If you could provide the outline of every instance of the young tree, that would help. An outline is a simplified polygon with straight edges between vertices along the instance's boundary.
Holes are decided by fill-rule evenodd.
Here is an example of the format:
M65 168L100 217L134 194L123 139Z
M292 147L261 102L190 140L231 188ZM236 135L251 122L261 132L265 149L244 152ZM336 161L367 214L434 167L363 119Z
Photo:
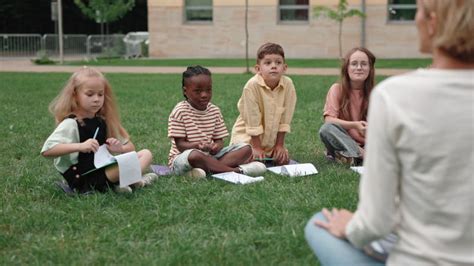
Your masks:
M249 40L248 21L248 0L245 0L245 38L246 56L246 73L252 73L250 72L249 63L249 53L248 49L249 44Z
M347 0L340 0L335 10L325 6L315 6L313 9L314 17L321 17L326 16L333 20L337 22L339 27L338 34L339 53L339 57L342 58L342 30L343 22L346 18L354 16L359 16L357 17L365 18L365 13L355 9L348 9Z
M74 3L80 8L81 12L89 18L101 24L101 33L103 36L103 28L104 22L107 26L108 23L116 21L123 17L125 14L133 8L135 4L135 0L89 0L84 2L84 0L74 0Z

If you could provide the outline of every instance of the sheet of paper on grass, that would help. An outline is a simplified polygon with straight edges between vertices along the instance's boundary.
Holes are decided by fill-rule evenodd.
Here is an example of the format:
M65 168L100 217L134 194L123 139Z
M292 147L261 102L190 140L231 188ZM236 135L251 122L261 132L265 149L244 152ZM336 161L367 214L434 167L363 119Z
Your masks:
M350 168L350 169L360 174L361 175L362 175L364 171L364 167L362 166L353 166L351 167Z
M317 174L318 172L314 165L310 163L304 163L300 164L295 164L287 165L272 167L267 168L267 170L280 175L291 176L289 177L303 176Z
M263 181L264 177L263 176L253 177L233 172L224 172L226 173L213 174L212 176L215 178L219 179L236 184L248 184L256 182Z
M94 155L94 164L97 169L105 167L113 164L118 162L119 169L119 173L120 187L124 187L136 183L142 179L141 174L141 170L139 161L137 153L134 151L114 156L110 154L105 144L102 144Z

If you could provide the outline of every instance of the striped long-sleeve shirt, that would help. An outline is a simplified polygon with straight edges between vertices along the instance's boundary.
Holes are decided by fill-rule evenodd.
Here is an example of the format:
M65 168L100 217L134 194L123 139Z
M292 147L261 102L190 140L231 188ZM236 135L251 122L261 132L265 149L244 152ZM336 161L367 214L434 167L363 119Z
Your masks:
M223 117L219 108L211 103L209 103L206 109L202 111L194 108L186 101L182 101L175 106L169 117L168 124L168 136L171 140L172 145L170 150L168 162L170 166L176 156L181 153L177 148L175 141L175 138L184 138L190 142L199 142L201 141L210 142L217 139L221 139L226 137L229 135L225 125Z

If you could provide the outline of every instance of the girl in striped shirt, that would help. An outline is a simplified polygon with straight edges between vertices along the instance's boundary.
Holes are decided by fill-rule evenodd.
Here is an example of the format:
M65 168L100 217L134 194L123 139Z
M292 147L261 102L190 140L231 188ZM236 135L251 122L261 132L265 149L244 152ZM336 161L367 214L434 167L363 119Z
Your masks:
M184 175L194 177L205 177L207 173L236 172L253 176L261 175L266 169L265 165L259 162L244 163L252 159L252 149L250 145L242 143L238 143L224 148L223 138L227 137L228 133L220 109L210 102L212 95L212 83L210 70L201 66L190 66L183 72L182 85L184 100L178 103L170 114L168 124L168 136L172 143L169 155L169 165L175 175Z

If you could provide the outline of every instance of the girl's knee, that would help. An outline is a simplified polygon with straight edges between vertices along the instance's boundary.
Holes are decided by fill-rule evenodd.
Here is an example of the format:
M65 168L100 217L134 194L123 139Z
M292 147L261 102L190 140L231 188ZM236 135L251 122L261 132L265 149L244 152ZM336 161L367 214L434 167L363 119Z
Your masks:
M141 150L137 153L139 158L139 160L147 161L147 162L151 163L151 162L153 158L153 156L150 150L146 149L142 149L144 150Z

